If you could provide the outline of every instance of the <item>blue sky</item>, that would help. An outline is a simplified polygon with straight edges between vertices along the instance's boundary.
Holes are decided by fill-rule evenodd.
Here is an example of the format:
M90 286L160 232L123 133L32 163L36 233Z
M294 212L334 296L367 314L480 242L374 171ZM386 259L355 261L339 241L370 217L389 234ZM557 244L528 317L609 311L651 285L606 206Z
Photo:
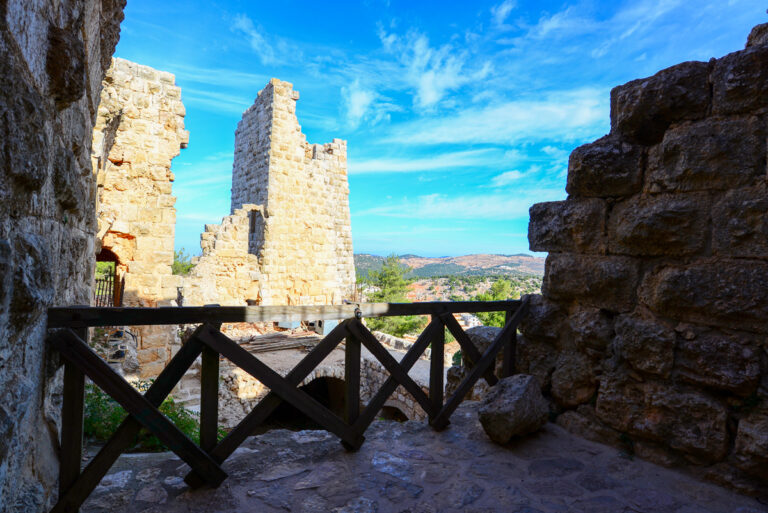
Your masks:
M707 60L742 48L751 26L767 21L764 2L753 0L522 1L432 1L370 0L340 2L292 1L129 0L116 56L175 73L187 111L186 126L191 133L190 145L173 162L178 213L176 246L199 255L199 236L206 223L218 223L229 213L234 131L241 115L272 76L292 82L302 96L296 107L300 124L310 143L325 143L336 137L348 140L350 202L355 251L379 254L412 253L428 256L527 252L528 209L534 202L564 199L568 155L573 148L602 136L609 131L609 89L685 60Z

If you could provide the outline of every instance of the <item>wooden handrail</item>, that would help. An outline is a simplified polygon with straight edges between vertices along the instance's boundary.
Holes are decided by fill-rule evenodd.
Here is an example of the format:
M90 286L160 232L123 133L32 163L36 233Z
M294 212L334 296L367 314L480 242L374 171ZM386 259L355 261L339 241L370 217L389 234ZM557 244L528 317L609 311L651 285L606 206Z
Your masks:
M371 304L313 307L302 306L274 307L93 308L88 306L49 309L49 345L60 353L65 362L65 382L63 406L62 442L71 446L67 451L63 446L60 473L60 497L52 513L75 513L143 426L193 468L184 480L193 488L205 485L217 486L227 477L220 464L284 401L338 436L348 450L355 450L363 444L365 431L390 395L401 385L428 414L430 425L439 431L447 426L452 413L482 375L492 386L497 380L493 372L497 354L504 349L503 377L513 373L516 329L528 307L528 296L521 300L485 302L443 302L400 304ZM88 326L172 324L202 323L172 359L143 396L104 362L87 344ZM284 377L280 375L220 331L222 322L286 319L334 319L346 317ZM224 357L268 387L270 391L222 442L217 442L218 414L218 380L220 355ZM83 390L86 375L125 408L129 415L86 468L81 470L81 443L83 432ZM202 355L200 445L196 445L156 409L200 354ZM345 339L345 413L342 419L297 386L340 344ZM399 363L359 319L364 316L431 315L431 321ZM491 345L481 354L450 313L506 311L505 325ZM443 400L443 347L446 327L457 338L472 367L452 396ZM359 398L361 345L389 372L389 377L361 412ZM430 343L432 343L429 395L407 374Z
M267 322L286 322L347 319L358 316L373 317L416 315L434 315L461 313L494 312L516 310L520 304L520 300L486 301L399 303L370 303L339 305L307 306L243 306L161 307L154 308L134 307L99 307L81 306L53 307L48 309L48 328L77 328L102 326L192 324L204 323Z

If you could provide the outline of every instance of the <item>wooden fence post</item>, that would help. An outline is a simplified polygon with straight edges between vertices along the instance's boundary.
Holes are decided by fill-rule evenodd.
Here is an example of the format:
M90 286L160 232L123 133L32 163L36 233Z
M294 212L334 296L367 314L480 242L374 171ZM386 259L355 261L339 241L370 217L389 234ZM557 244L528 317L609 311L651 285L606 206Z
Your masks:
M218 405L219 353L205 345L201 355L201 376L200 429L200 448L207 453L211 452L218 442ZM218 331L221 327L220 323L208 324L209 330ZM205 305L209 306L219 306L217 305Z
M361 341L351 334L346 337L345 346L345 413L344 417L345 422L352 426L359 416L360 394L360 377L361 355Z
M61 440L60 466L59 473L59 498L63 497L80 476L82 458L85 386L85 374L74 364L65 360L64 369ZM88 327L73 330L80 338L87 342L88 338Z
M432 411L429 416L430 422L436 416L443 406L444 382L444 356L445 334L445 326L438 316L432 315L431 321L440 327L436 334L432 339L431 343L430 366L430 380L429 397L432 404Z

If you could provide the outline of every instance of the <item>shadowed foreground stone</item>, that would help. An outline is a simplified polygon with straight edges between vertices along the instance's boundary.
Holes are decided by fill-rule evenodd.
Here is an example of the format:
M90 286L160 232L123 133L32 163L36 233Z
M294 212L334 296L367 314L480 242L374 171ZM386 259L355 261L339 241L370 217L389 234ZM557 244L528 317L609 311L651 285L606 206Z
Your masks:
M590 512L635 513L668 512L691 513L758 513L768 510L758 501L649 463L620 457L618 450L584 440L549 422L537 433L502 447L487 439L478 420L479 403L466 402L453 414L448 430L435 432L422 422L375 421L366 433L366 442L357 453L345 453L336 438L323 431L272 431L250 439L223 465L230 477L217 489L190 491L181 479L189 467L169 453L123 455L83 508L83 513L197 513L242 512L267 513L354 513L457 513Z
M520 374L503 379L488 392L479 411L479 419L485 431L492 440L501 444L506 444L514 437L530 434L541 428L547 422L548 405L541 393L539 385L533 376Z

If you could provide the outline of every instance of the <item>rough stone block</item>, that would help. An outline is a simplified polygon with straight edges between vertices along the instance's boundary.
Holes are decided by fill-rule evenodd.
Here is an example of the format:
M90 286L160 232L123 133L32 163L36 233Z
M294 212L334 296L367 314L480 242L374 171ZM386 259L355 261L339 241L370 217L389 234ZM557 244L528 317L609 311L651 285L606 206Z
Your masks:
M552 345L539 339L529 339L521 334L517 339L516 354L515 358L516 372L534 376L542 389L548 388L551 381L551 375L555 367L557 356L557 349Z
M595 308L579 307L569 316L568 323L572 338L577 348L583 351L596 351L600 352L604 351L614 336L614 324L612 316L604 310Z
M521 333L529 339L545 341L553 343L559 339L563 322L565 319L565 314L559 305L543 297L542 295L537 294L529 296L529 309L521 320L519 328Z
M726 114L750 112L768 107L768 46L761 46L750 47L742 51L732 53L716 61L712 74L713 114Z
M692 195L681 195L637 196L616 205L611 212L608 223L608 248L610 253L638 256L676 255L685 255L698 253L704 248L708 234L708 198L702 194Z
M647 145L652 145L661 140L666 129L673 123L704 118L709 107L709 64L702 62L685 62L663 70L648 78L635 80L611 90L611 133Z
M606 206L602 200L591 199L578 201L573 200L541 203L535 204L530 208L530 220L528 232L529 243L531 251L605 253L604 228L606 213Z
M713 210L713 251L718 255L736 257L759 258L768 258L768 208L768 191L764 185L750 189L740 189L728 191L722 199L717 202Z
M674 331L660 322L646 319L633 315L624 315L617 318L615 327L616 331L615 347L622 357L635 369L639 371L664 377L669 377L674 362L676 335Z
M640 289L640 300L646 304L655 312L670 318L763 333L768 332L768 286L768 264L748 261L730 261L726 260L686 267L676 266L662 267L647 275Z
M640 275L639 261L625 257L587 256L568 254L552 254L547 257L545 275L542 287L543 296L553 300L577 300L584 305L616 311L627 311L632 309L636 300L636 290Z
M768 23L765 23L754 26L747 39L746 48L768 45Z
M741 186L748 186L765 179L765 156L766 148L765 125L761 119L752 116L737 118L713 118L698 122L678 125L666 132L662 142L649 151L645 187L649 192L711 190L723 190Z
M597 381L590 361L585 354L574 352L562 352L559 357L551 377L551 393L556 402L564 407L573 407L588 402L593 396L597 388Z
M570 155L566 191L574 197L611 197L631 195L641 190L644 161L644 152L642 147L623 140L613 135L608 135L594 142L576 148Z
M760 380L760 368L759 339L753 335L719 331L691 326L683 330L683 335L678 343L675 366L679 379L693 384L725 390L741 396L748 396L756 390Z
M737 466L751 475L763 480L768 480L768 435L768 411L756 411L739 421L738 429L736 437L734 453Z
M596 406L596 413L601 420L614 428L632 435L667 444L672 448L694 456L701 461L712 462L718 461L725 457L728 447L727 412L725 407L713 398L695 391L654 382L636 382L614 376L605 376L600 385Z
M506 444L514 437L522 436L535 432L546 423L548 414L548 404L544 398L534 377L527 375L520 374L500 380L488 393L478 411L480 422L488 435L495 443Z

